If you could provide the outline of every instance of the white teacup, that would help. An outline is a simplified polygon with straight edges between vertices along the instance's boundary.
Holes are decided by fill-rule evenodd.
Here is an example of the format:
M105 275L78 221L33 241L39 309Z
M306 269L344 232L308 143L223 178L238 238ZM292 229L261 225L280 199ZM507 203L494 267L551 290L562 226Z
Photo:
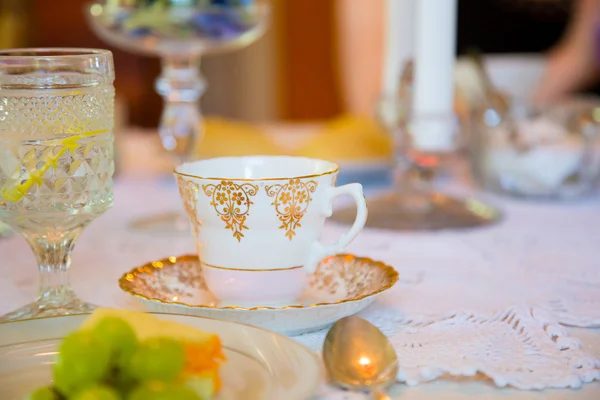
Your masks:
M323 258L343 251L364 226L367 216L367 208L361 185L356 183L335 187L339 166L329 161L297 157L279 156L250 156L208 159L184 164L176 168L175 173L183 203L192 225L198 254L203 266L207 286L216 297L226 303L245 305L291 304L299 297L306 285L306 274L313 273ZM319 239L326 218L332 215L332 201L339 195L351 195L357 204L357 215L353 227L334 244L322 244Z

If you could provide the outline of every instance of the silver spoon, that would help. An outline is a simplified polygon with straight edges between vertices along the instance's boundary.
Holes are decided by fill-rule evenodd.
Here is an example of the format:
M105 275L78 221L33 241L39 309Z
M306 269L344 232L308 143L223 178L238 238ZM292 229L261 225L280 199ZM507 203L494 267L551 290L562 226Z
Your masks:
M323 348L323 356L325 367L331 383L342 388L366 391L370 392L375 400L389 400L385 389L395 382L398 370L398 361L396 353L386 336L375 326L360 317L352 316L338 320L331 328L327 334Z

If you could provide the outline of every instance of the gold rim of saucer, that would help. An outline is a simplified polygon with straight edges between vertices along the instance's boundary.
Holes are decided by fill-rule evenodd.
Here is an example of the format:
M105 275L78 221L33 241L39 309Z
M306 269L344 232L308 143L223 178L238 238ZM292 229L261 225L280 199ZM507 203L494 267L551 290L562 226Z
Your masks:
M287 181L293 179L304 179L324 176L332 174L339 172L340 168L339 164L331 161L320 159L314 159L320 161L327 162L335 166L331 169L321 173L297 176L272 178L274 177L258 178L246 178L224 177L204 177L199 175L189 174L177 171L178 166L172 170L174 174L191 178L207 180L230 181L258 182L263 181ZM298 158L310 158L308 157L295 157ZM276 156L266 156L269 157L278 157ZM290 157L294 158L293 156Z
M139 274L152 274L154 270L174 265L179 261L196 261L200 263L197 255L185 255L177 257L173 256L157 261L150 262L133 269L122 275L118 282L120 289L130 295L144 300L156 302L167 305L177 305L197 309L215 309L224 310L229 309L249 311L258 310L270 310L301 309L332 305L337 305L346 303L359 301L379 294L389 289L395 285L399 278L399 274L393 267L380 261L376 261L367 257L361 257L348 254L338 254L331 257L351 258L371 264L375 267L381 269L384 273L387 279L387 283L373 292L356 297L344 299L334 302L325 302L315 303L308 305L291 305L279 307L265 306L244 307L231 305L229 306L195 305L176 301L167 301L137 293L132 288L131 284Z

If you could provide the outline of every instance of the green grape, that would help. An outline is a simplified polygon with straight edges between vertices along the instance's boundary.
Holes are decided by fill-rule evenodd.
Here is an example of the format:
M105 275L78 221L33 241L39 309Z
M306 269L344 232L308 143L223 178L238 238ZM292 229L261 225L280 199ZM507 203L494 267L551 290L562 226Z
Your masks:
M128 400L203 400L191 389L183 384L172 383L161 381L147 381L137 387L131 394Z
M53 369L53 376L54 386L58 392L64 396L67 396L75 392L77 387L77 382L71 379L68 374L63 367L57 364Z
M128 374L122 371L117 371L114 378L112 383L115 388L123 395L127 394L138 382Z
M112 357L115 364L121 366L127 363L129 358L136 348L138 344L137 337L134 330L127 322L120 318L114 317L105 317L99 321L97 325L93 328L92 332L94 336L105 343L110 348Z
M99 340L89 332L83 331L78 331L66 337L60 347L54 368L54 375L55 385L62 394L67 395L79 389L98 382L108 375L110 364L110 350L103 341Z
M71 397L72 400L120 400L119 394L113 389L105 385L94 385L81 390L76 395Z
M59 398L51 387L43 387L36 390L29 395L26 399L27 400L56 400Z
M113 368L111 372L106 379L102 381L103 384L108 386L114 389L121 397L121 398L126 399L128 394L138 383L138 382L127 374L117 368Z
M141 381L148 380L156 380L171 381L178 377L183 370L185 363L185 355L183 345L176 340L164 337L149 338L139 346L131 357L124 372Z

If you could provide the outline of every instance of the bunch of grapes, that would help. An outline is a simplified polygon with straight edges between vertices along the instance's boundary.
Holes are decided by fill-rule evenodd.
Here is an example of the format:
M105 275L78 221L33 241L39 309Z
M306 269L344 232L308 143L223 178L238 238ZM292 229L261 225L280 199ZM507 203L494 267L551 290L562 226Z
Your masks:
M157 337L139 341L132 327L124 320L114 317L105 317L93 329L74 332L65 338L60 347L53 370L54 386L39 388L29 396L27 400L205 400L178 378L182 375L185 365L185 351L182 343L174 339L166 337Z

